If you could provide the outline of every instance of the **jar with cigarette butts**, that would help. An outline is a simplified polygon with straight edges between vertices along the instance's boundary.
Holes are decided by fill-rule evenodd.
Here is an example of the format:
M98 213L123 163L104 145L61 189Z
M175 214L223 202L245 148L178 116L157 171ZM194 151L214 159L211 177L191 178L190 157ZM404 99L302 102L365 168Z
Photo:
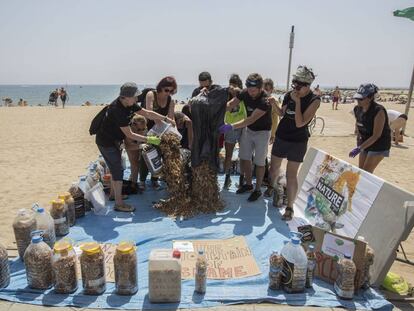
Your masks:
M131 295L135 294L138 290L138 280L137 261L136 246L131 242L120 242L117 247L114 257L115 286L117 294L122 295Z
M82 279L84 294L89 295L99 295L105 292L106 288L105 268L104 255L103 250L97 242L89 242L82 245L81 246L82 253L80 257L80 262Z
M70 193L68 192L64 192L64 193L59 195L59 199L65 200L64 201L67 207L67 214L69 226L73 226L75 224L76 220L75 203L74 199Z
M34 211L25 209L20 209L17 214L16 218L14 219L13 226L19 257L23 260L24 255L26 248L30 245L31 239L31 232L36 231L36 223Z
M56 236L63 236L68 234L69 232L69 224L67 214L67 209L64 200L60 199L59 199L51 201L51 205L50 214L53 219L54 223L55 232Z
M8 259L8 255L7 250L1 243L0 245L0 289L4 288L8 286L10 282L10 269Z
M65 294L72 293L76 291L78 287L77 274L77 264L76 266L77 257L72 245L70 241L65 239L60 241L56 242L54 246L54 253L52 259L52 265L54 284L54 289L56 293Z

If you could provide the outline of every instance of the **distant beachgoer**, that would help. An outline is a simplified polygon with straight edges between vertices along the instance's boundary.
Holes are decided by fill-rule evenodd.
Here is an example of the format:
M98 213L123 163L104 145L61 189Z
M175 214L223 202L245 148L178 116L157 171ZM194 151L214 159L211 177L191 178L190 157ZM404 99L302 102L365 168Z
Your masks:
M170 76L167 76L159 81L156 87L156 90L150 91L146 94L145 103L147 110L156 112L161 115L165 116L174 121L175 102L171 97L177 92L177 84L175 78ZM141 160L140 168L139 187L141 190L145 190L145 182L148 175L148 169L145 162ZM161 188L157 177L151 176L151 183L153 188L157 189ZM154 126L157 121L148 120L147 125L149 130Z
M62 107L65 108L65 104L68 98L68 94L66 90L65 91L64 87L61 87L60 92L59 90L59 95L62 102Z
M242 134L242 129L234 129L224 134L224 139L225 155L224 166L225 176L224 189L228 189L231 185L231 181L230 172L233 152L236 143L240 143L240 139ZM228 101L235 97L242 91L243 87L243 83L238 74L232 74L229 79L228 96ZM229 112L226 113L225 121L232 123L239 121L247 117L246 113L246 109L243 103L243 107L239 104L233 109ZM243 184L243 174L240 174L239 185ZM240 111L242 109L245 113L245 115Z
M124 140L125 149L127 153L131 168L130 180L131 182L131 193L134 194L138 193L138 186L137 182L140 163L140 154L141 152L140 147L141 143L135 140L125 137ZM133 133L145 136L147 133L147 121L144 116L138 115L134 115L130 122L130 127Z
M193 133L192 122L189 117L184 114L184 113L178 111L174 113L176 125L178 130L182 136L181 143L181 147L183 148L190 149L191 151L193 139Z
M358 104L354 108L354 113L358 130L357 143L357 147L352 150L348 155L353 158L359 154L359 167L364 170L373 173L375 169L384 157L389 157L391 145L391 131L389 125L387 112L383 106L375 102L374 97L378 90L377 86L373 84L362 84L352 98L356 99Z
M286 171L287 189L287 205L284 213L282 217L283 220L291 220L294 213L293 207L296 197L298 189L298 184L297 175L299 167L303 160L306 153L309 136L308 125L315 115L320 105L320 97L313 93L310 87L315 78L313 71L305 66L299 66L296 73L293 75L292 84L293 90L289 91L284 97L281 109L274 106L275 100L272 96L268 101L275 107L281 117L276 133L276 138L273 144L272 151L272 156L270 168L271 183L265 193L265 196L271 196L274 191L279 175L280 169L283 159L287 159ZM277 204L276 198L274 196L273 205L280 208Z
M392 132L392 135L395 145L399 145L399 143L402 137L404 128L405 128L408 119L407 115L397 111L389 109L386 109L387 112L390 128Z
M137 85L131 81L121 85L119 97L110 104L107 109L106 114L96 135L96 143L109 168L112 178L110 199L115 200L115 210L119 211L128 212L135 211L134 207L124 202L125 197L122 196L123 175L124 171L122 164L122 159L120 147L122 141L127 137L133 140L140 142L157 145L160 143L160 139L154 136L148 137L134 133L130 126L130 121L134 114L140 115L152 120L162 120L174 124L174 120L150 110L144 109L137 105L139 91Z
M52 91L49 96L48 105L54 105L56 108L57 104L57 100L59 95L58 89L57 89L53 91Z
M198 79L199 81L199 87L193 90L192 95L192 97L194 97L198 95L202 92L207 92L220 86L213 84L213 82L211 76L209 72L201 72L199 75Z
M253 191L248 198L248 201L256 201L262 196L261 188L265 171L265 163L267 155L272 123L271 114L272 107L267 102L267 95L263 88L263 80L260 74L254 73L248 76L245 83L246 88L235 97L227 103L227 111L232 111L242 100L246 108L247 118L232 124L225 124L220 127L220 132L225 133L235 129L243 128L240 145L240 150L241 170L245 177L246 183L241 185L235 193L240 194ZM252 182L252 156L256 169L256 186L254 189Z
M332 105L332 109L338 110L338 105L341 95L341 94L340 90L338 86L336 86L335 89L332 94L332 101L333 99Z
M320 89L319 85L318 85L314 88L313 93L318 96L322 96L322 91Z
M24 106L24 102L22 98L20 98L18 102L18 106L21 107L23 107Z

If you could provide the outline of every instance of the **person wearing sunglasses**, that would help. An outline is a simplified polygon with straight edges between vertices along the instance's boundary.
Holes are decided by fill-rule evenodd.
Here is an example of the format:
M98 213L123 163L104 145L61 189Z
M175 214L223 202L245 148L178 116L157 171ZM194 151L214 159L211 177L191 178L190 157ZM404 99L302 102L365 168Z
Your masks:
M378 87L370 83L360 85L353 98L357 100L357 106L354 107L354 115L356 119L357 133L357 147L350 151L349 156L353 158L359 154L359 168L372 173L384 157L389 157L391 145L391 131L386 110L383 106L375 102L374 98L376 93L378 92Z
M240 144L240 150L239 154L241 162L241 172L245 177L245 184L240 185L236 193L241 194L252 191L247 201L255 201L262 196L261 187L265 171L265 162L268 150L268 145L272 123L271 116L271 111L272 107L267 103L267 95L263 89L263 78L258 73L253 73L248 76L245 84L246 88L235 97L227 103L227 112L233 109L243 101L247 112L247 118L233 124L224 124L219 129L221 133L226 133L232 130L243 128ZM252 178L252 156L253 161L256 166L256 186L253 192Z
M139 192L137 181L140 164L140 154L141 152L140 147L141 143L133 140L125 136L124 143L125 149L127 153L130 164L131 174L130 173L131 189L131 193L135 194ZM142 135L146 135L147 131L147 121L145 117L139 115L135 115L131 120L130 124L131 132Z
M141 134L137 134L133 132L130 126L131 118L136 114L143 116L148 119L155 120L165 120L170 123L174 123L174 121L153 111L148 110L138 106L137 101L140 93L136 84L132 82L127 82L121 86L119 95L111 104L107 106L103 119L100 121L99 128L96 133L96 143L110 171L112 177L110 199L115 200L114 210L125 212L131 212L135 210L135 207L125 203L122 194L122 190L124 170L122 166L122 159L120 146L122 142L126 137L134 141L143 142L150 144L159 145L160 141L159 137L151 136L148 137Z
M215 88L220 87L221 86L213 84L212 78L209 72L201 72L199 75L198 79L199 81L199 87L195 88L192 93L192 97L195 97L201 93L205 93Z
M145 100L146 109L157 113L164 116L174 121L175 101L171 98L176 92L177 88L177 84L175 78L171 76L167 76L160 80L156 87L156 89L147 93ZM148 170L144 161L141 161L140 178L139 187L141 190L145 190L145 182L148 175ZM153 188L157 189L161 188L157 177L151 177L151 183ZM155 122L162 122L149 120L147 125L149 130L154 126Z
M300 165L303 161L307 149L307 145L309 137L308 124L315 115L320 103L320 97L314 94L310 87L315 78L313 71L305 66L299 66L292 80L292 90L287 93L284 97L281 109L274 105L276 101L272 96L269 101L278 112L281 118L276 131L275 138L272 149L272 155L270 169L271 182L264 196L270 196L277 193L274 191L278 178L281 165L283 159L287 159L286 175L287 183L287 205L282 219L287 220L291 220L293 216L293 205L297 194L298 188L297 174ZM273 200L273 205L277 207L278 200L274 195Z

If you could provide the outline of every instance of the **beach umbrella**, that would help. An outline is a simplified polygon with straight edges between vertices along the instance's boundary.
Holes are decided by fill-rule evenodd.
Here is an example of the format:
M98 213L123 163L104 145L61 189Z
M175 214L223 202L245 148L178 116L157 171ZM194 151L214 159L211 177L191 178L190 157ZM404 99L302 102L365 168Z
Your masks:
M393 12L393 15L399 17L403 17L408 18L413 21L414 21L414 7L410 7L402 10L397 10ZM411 79L408 96L408 100L406 104L405 113L407 116L409 111L413 91L414 83L414 65L413 68ZM405 129L404 127L403 132Z

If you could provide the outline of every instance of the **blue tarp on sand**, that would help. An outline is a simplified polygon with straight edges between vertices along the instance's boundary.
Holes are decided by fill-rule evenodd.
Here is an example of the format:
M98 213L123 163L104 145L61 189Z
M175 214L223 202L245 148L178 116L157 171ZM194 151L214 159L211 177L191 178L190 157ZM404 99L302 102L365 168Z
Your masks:
M201 215L188 220L173 220L151 207L152 203L166 195L165 191L156 191L148 189L144 194L131 196L128 201L138 207L134 214L121 213L112 211L106 216L97 216L92 213L78 220L75 226L71 228L69 237L78 242L95 240L101 242L116 243L122 240L133 240L138 244L139 272L139 292L133 296L119 296L114 293L114 283L108 283L106 292L99 296L83 296L80 283L78 291L70 295L55 294L53 290L37 291L27 287L25 271L22 262L18 259L11 263L12 276L10 284L7 288L0 291L0 299L42 305L87 307L94 308L145 309L160 309L210 307L225 304L268 302L301 306L344 307L348 309L390 310L394 307L376 291L371 289L359 294L351 301L339 300L333 291L333 286L317 279L313 289L307 289L303 294L286 294L282 291L268 291L268 259L272 250L280 250L289 233L288 225L280 219L280 212L272 206L272 202L262 198L253 203L247 202L247 195L236 195L234 186L230 191L223 191L222 196L226 204L225 209L215 215ZM148 260L151 249L158 248L172 248L172 240L225 239L235 236L244 236L253 253L262 274L257 276L233 280L209 280L206 294L202 296L194 293L194 280L182 280L182 298L180 304L151 304L148 299Z

